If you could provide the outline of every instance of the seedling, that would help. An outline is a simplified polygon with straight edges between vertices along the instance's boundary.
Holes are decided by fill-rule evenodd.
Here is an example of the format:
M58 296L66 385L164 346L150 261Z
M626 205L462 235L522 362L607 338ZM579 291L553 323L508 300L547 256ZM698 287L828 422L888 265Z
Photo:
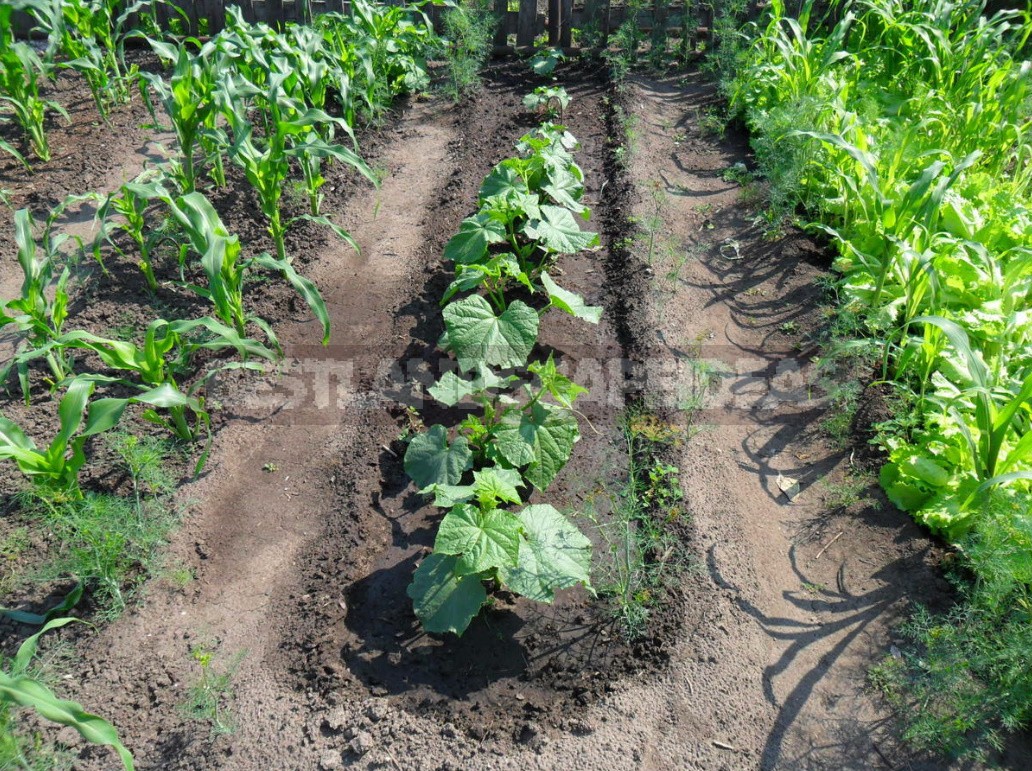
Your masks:
M571 98L564 88L560 86L539 86L532 92L524 97L523 103L527 109L548 120L562 120L566 110L571 102Z

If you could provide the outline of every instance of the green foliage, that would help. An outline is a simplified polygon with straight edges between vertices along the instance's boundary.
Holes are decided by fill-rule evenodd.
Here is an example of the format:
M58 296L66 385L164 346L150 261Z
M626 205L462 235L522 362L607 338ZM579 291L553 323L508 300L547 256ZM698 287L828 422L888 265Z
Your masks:
M44 236L42 254L37 246L33 232L34 222L29 210L23 209L15 212L15 241L18 248L18 260L24 276L20 297L5 304L0 315L0 329L13 325L22 339L16 353L0 371L0 380L6 381L12 368L17 370L25 399L29 399L28 376L28 363L34 359L44 357L50 369L54 384L61 382L71 372L71 364L60 349L50 347L52 342L60 336L67 314L68 298L67 287L71 274L69 267L61 265L62 259L59 248L65 239L63 235L51 237L49 221ZM52 279L59 268L60 272L56 284Z
M896 708L903 725L905 738L920 749L984 760L988 749L1002 749L1005 734L1027 726L1032 715L1032 678L1027 663L1032 647L1032 600L1028 593L1032 580L1032 527L1028 497L997 490L975 529L964 541L963 571L956 578L963 593L963 601L947 614L935 615L920 609L902 630L914 647L884 661L872 671L871 678Z
M908 736L921 745L956 752L968 741L995 743L999 728L1010 730L1027 720L1032 691L1008 669L1013 657L1029 656L1029 639L1016 632L1028 599L1011 590L999 606L985 591L984 570L1008 576L1012 586L1028 585L1019 565L1003 558L1021 538L1023 509L1032 477L1032 363L1028 356L1031 331L1027 311L1032 275L1032 212L1028 107L1032 89L1025 48L1032 33L1032 16L1015 10L986 15L984 3L843 2L829 25L814 24L809 1L795 19L776 1L728 89L732 103L752 130L761 170L771 179L777 206L802 208L814 229L828 234L839 248L837 297L870 340L853 344L859 349L879 351L882 380L893 384L910 413L883 426L878 439L889 456L880 479L890 499L927 526L982 556L964 552L976 579L955 612L945 618L917 617L910 631L926 650L922 677L907 679L924 708L916 711Z
M498 20L492 13L489 0L463 0L447 10L444 16L444 52L447 59L449 73L448 92L453 99L457 100L474 91L480 84L480 71L490 56L493 37Z
M571 102L571 98L564 88L560 86L538 86L531 93L525 96L523 102L525 107L548 120L561 120L566 110Z
M41 98L39 91L39 77L50 78L52 70L36 53L28 43L14 41L11 29L12 6L0 7L0 106L6 106L13 113L15 120L28 137L35 155L42 161L50 160L50 151L45 129L45 123L48 112L56 112L67 119L67 113L58 103ZM26 163L15 149L5 143L2 149L8 152L21 162Z
M452 432L438 424L412 438L404 459L406 471L423 493L434 496L434 504L448 510L439 527L433 552L419 565L408 591L419 619L428 632L462 634L489 598L485 585L497 585L542 602L553 602L556 591L590 583L591 543L568 518L548 504L531 505L516 513L508 507L523 503L523 487L545 491L570 458L580 435L573 401L586 390L559 372L553 356L530 362L543 314L552 307L597 324L602 310L586 304L581 296L557 286L545 270L560 255L597 245L597 234L582 232L573 214L586 218L590 212L583 204L583 175L570 154L577 142L561 127L546 124L519 142L520 156L501 162L483 182L478 213L464 221L459 232L445 247L445 258L456 263L456 277L442 299L445 331L440 344L457 358L458 372L446 372L428 392L445 407L467 399L479 406ZM523 382L522 400L511 389L525 379L518 374L499 375L492 368L523 369L535 382ZM517 287L539 300L539 310L523 300L510 300L505 294ZM454 295L483 287L488 292L453 300Z
M117 0L27 0L24 4L36 20L38 29L48 37L48 59L53 59L59 55L64 57L58 66L76 71L83 76L89 87L100 116L106 120L113 106L128 101L139 74L137 66L125 64L124 49L126 41L138 34L125 28L130 15L149 3L136 3L127 8Z

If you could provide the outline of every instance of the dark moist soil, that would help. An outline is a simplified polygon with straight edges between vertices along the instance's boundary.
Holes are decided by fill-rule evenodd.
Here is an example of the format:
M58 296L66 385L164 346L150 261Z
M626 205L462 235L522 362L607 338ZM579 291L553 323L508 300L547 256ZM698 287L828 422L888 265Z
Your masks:
M566 728L576 722L577 708L592 702L620 677L662 667L683 615L680 597L672 595L654 609L646 636L628 644L609 604L581 590L560 593L553 606L540 605L501 591L461 638L422 633L405 592L419 560L430 551L440 513L418 495L401 466L405 443L395 440L351 489L342 491L337 511L303 573L310 576L305 593L309 598L340 596L340 603L329 608L314 600L295 609L285 645L305 686L338 699L342 688L356 696L389 696L396 705L413 712L438 716L478 737L508 735L518 740L531 720ZM624 315L634 286L620 268L623 253L612 244L622 236L624 181L612 161L608 86L604 70L586 65L569 66L563 81L574 102L563 121L582 144L576 157L586 176L586 199L593 208L590 228L601 230L603 246L597 253L561 258L562 284L608 309L600 330L584 330L584 323L553 312L543 332L560 362L574 372L588 359L621 361L637 346ZM444 246L474 209L479 184L494 164L514 154L514 142L540 122L522 107L522 96L539 83L521 62L495 64L485 72L483 89L452 113L459 137L450 148L456 168L442 188L424 247L426 264L431 266L416 315L426 320L406 355L437 362L436 342L443 329L438 301L450 279L450 267L438 260ZM626 478L626 459L620 454L619 409L636 388L618 384L620 404L588 404L584 412L598 434L582 422L582 437L569 464L545 496L534 496L563 508L577 508L588 493L584 486L601 476L610 487ZM421 415L426 424L456 425L462 417L458 410L440 410L430 401ZM409 419L398 405L399 432ZM339 623L341 607L346 609L345 624Z

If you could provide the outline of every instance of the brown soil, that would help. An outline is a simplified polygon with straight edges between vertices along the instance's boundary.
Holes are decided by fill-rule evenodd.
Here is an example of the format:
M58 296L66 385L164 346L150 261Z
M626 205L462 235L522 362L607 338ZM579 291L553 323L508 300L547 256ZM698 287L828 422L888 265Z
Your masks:
M168 561L192 569L197 578L183 587L165 579L152 582L138 608L96 633L78 635L81 664L65 692L115 722L143 769L521 768L554 769L926 768L898 747L886 709L865 687L866 669L889 651L892 627L911 602L938 603L948 596L934 545L869 482L859 502L832 507L850 470L850 452L830 445L819 427L829 408L812 372L812 336L823 325L815 279L827 269L824 249L797 233L769 241L752 221L756 213L720 172L749 155L744 140L704 137L695 119L716 97L702 79L632 82L620 94L608 88L601 70L567 66L563 79L574 100L564 120L583 145L579 155L603 249L562 260L562 284L607 309L599 328L553 314L541 345L592 390L583 399L582 441L546 499L561 507L609 516L604 505L628 474L619 418L628 402L642 398L690 439L673 451L691 519L680 544L692 568L652 614L646 636L628 645L607 605L580 591L565 593L554 606L539 606L502 594L460 640L422 634L404 592L414 568L431 544L437 515L408 484L399 460L413 405L428 424L459 419L421 396L439 369L440 296L449 276L440 249L473 208L480 179L537 120L521 108L522 96L536 84L519 64L493 65L481 94L459 107L415 100L363 144L364 153L385 175L379 191L339 173L328 184L327 210L362 247L358 255L313 226L294 230L289 250L322 290L333 320L333 346L323 349L308 310L275 282L255 288L255 312L273 321L288 354L281 371L220 377L211 399L220 402L219 432L205 474L180 490L188 515L169 548ZM218 672L242 657L233 680L236 733L219 737L178 709L201 674L190 649L201 643L215 648ZM128 263L113 262L111 283L96 279L77 307L77 321L94 329L153 318L154 307ZM269 248L250 192L236 179L217 203L229 226L253 249ZM702 371L696 360L721 370L701 409L691 412ZM81 752L83 768L111 768L111 756L60 733ZM70 170L66 185L117 184L121 166L113 161L88 182ZM196 313L193 300L169 289L158 300L163 313ZM127 130L109 154L138 169L127 156L144 138ZM96 156L99 139L84 131L76 136L83 163ZM625 151L616 103L632 118L636 138ZM799 480L801 493L790 503L778 487L778 474ZM49 170L37 176L43 207L56 195ZM647 231L654 216L662 222L629 244L631 218ZM26 180L15 205L35 194Z

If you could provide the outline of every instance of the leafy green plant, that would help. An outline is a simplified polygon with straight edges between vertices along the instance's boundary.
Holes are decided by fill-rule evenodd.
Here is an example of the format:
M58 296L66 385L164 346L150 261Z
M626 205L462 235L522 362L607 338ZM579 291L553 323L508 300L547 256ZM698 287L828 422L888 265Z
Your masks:
M443 301L447 302L457 293L483 287L496 311L504 314L506 289L517 284L548 296L551 305L573 315L597 323L601 310L586 305L582 298L559 287L547 274L547 269L559 255L591 248L598 244L598 234L582 230L574 217L588 217L591 211L583 202L583 173L570 154L578 142L562 127L547 123L538 130L523 137L518 145L521 156L502 161L485 179L480 191L480 208L477 214L463 221L459 232L445 246L444 257L456 263L456 277L445 293Z
M124 53L125 41L138 33L126 29L126 24L132 13L148 4L147 0L135 3L126 9L118 0L40 0L30 4L41 29L48 35L51 55L59 50L66 58L60 66L73 70L81 74L87 82L99 113L106 120L113 106L128 102L139 73L137 65L126 65Z
M526 108L550 120L561 120L571 101L570 96L562 86L538 86L531 93L524 97L523 103Z
M529 61L529 65L531 69L535 74L545 76L551 76L559 64L567 59L562 49L556 48L545 48L534 54Z
M105 398L89 401L95 389L95 377L81 376L70 381L58 408L60 423L59 431L47 447L41 448L18 426L7 418L0 417L0 459L12 459L24 475L33 481L62 492L72 499L80 499L82 495L77 475L85 462L84 445L90 437L107 431L116 426L129 403L140 403L156 407L196 406L195 402L168 385L147 390L132 398Z
M45 127L47 112L55 112L68 119L68 114L59 103L41 98L39 91L39 77L48 75L48 69L29 44L13 41L9 32L12 7L6 6L0 9L0 103L10 108L18 124L28 137L35 155L42 161L50 160L50 150ZM24 163L24 159L13 148L8 145L3 148Z
M449 78L448 90L452 98L457 100L475 90L480 82L480 71L490 55L494 30L498 21L493 15L487 0L467 0L453 6L445 13L444 22L445 53L448 62Z
M830 235L839 252L837 295L856 332L870 338L849 343L855 350L881 352L880 373L909 411L879 427L878 441L889 455L880 477L892 502L967 550L976 538L998 581L1027 586L1020 564L1008 559L1008 539L1019 539L1032 472L1032 374L1027 357L1032 208L1030 200L1027 44L1032 37L1032 18L1022 11L987 12L984 3L870 1L842 3L827 23L816 22L810 1L794 16L781 1L772 3L765 21L750 28L756 39L736 60L740 72L727 84L732 107L752 129L759 167L769 179L775 208L802 211L813 229ZM1024 621L1025 595L1008 590L990 612L982 589L985 575L976 570L956 612L945 618L916 617L913 638L926 649L919 665L925 676L904 678L919 700L907 735L919 745L955 752L972 740L983 745L1028 719L1028 684L1011 679L1007 662L1028 655L1029 641L1013 631ZM894 669L913 673L915 660L891 665L881 673L889 680Z
M527 362L538 337L540 318L551 306L596 324L602 309L587 306L579 295L557 286L544 268L559 255L595 245L597 234L581 232L570 210L584 217L582 175L569 152L577 143L563 128L549 125L519 141L520 157L504 161L483 181L478 214L464 221L459 233L446 245L445 256L457 262L457 278L445 293L443 348L455 355L459 372L447 372L428 392L445 407L469 398L480 410L467 416L453 434L441 423L411 437L404 459L405 470L423 493L434 495L435 505L449 510L441 522L433 553L421 563L408 590L418 617L428 631L461 634L488 600L487 586L502 586L541 602L552 602L556 591L590 583L591 543L566 516L547 503L528 506L518 513L507 508L523 502L519 489L529 485L544 492L568 461L580 434L573 402L586 390L559 372L554 357ZM525 368L535 382L524 383L522 400L505 391L520 381L519 375L498 375L492 368ZM506 291L517 285L548 298L539 311L520 299L508 299ZM488 299L476 293L454 301L455 293L485 287Z
M79 620L72 618L56 618L45 623L40 631L26 639L21 645L9 665L0 670L0 728L10 727L12 719L11 710L15 707L27 707L46 720L73 728L91 743L112 747L127 771L131 771L134 767L132 756L120 740L116 730L108 721L89 713L78 703L58 698L51 689L32 676L30 669L33 658L36 654L40 637L47 632ZM16 752L15 760L22 768L30 768L28 760L16 747L9 747Z

